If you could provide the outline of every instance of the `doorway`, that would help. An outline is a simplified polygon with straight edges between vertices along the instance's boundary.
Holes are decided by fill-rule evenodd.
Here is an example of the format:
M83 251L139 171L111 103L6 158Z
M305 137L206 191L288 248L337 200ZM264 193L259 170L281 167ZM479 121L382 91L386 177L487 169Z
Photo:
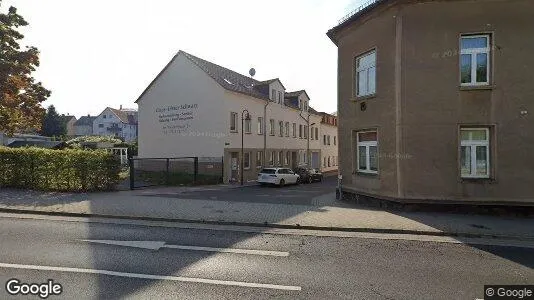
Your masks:
M230 162L230 166L229 170L230 170L229 178L229 182L237 182L237 181L239 177L239 153L237 152L231 152L230 155L231 157Z

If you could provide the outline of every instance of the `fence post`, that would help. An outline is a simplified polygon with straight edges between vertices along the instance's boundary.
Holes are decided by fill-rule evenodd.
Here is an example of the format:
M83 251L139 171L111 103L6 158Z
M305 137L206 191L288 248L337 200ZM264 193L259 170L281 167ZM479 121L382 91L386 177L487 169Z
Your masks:
M224 156L222 156L221 159L221 181L220 183L224 184Z
M194 185L198 184L197 183L198 169L199 169L198 162L198 157L194 157Z
M130 186L130 190L134 190L134 162L133 158L130 158L128 159L129 163L129 172Z
M170 167L170 159L168 158L166 158L166 174L165 181L166 185L169 185L170 184L169 180L170 181L169 171Z

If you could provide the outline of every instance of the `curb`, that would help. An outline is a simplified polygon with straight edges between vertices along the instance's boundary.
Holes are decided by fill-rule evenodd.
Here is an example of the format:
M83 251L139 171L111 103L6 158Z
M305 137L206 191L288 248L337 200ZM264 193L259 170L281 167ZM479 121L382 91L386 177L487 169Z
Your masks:
M534 236L517 236L489 234L480 234L460 232L442 232L395 229L367 228L328 227L305 225L295 224L297 225L269 223L265 222L263 223L224 221L202 220L181 219L157 217L113 215L64 212L41 211L17 209L0 208L0 212L8 213L29 214L72 217L99 218L151 221L201 224L242 226L272 228L283 229L301 229L306 230L331 231L369 233L398 234L432 236L451 237L476 238L485 238L509 240L520 241L534 241Z

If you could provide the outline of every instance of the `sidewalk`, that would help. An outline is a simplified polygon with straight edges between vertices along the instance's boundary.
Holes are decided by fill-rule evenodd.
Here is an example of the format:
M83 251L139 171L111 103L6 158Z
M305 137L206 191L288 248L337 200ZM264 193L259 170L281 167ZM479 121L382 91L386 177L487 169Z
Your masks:
M473 237L493 237L534 240L534 218L522 218L419 212L391 212L365 208L342 202L336 202L334 193L326 194L315 198L313 203L332 203L326 206L273 204L269 203L235 202L215 200L181 199L170 196L180 191L232 188L227 186L208 186L204 187L186 187L162 188L155 190L142 190L84 194L47 193L40 192L13 190L0 190L0 210L4 211L33 213L37 212L46 213L163 220L173 220L183 222L200 222L226 224L237 224L253 226L268 226L286 228L297 228L370 232L400 233Z

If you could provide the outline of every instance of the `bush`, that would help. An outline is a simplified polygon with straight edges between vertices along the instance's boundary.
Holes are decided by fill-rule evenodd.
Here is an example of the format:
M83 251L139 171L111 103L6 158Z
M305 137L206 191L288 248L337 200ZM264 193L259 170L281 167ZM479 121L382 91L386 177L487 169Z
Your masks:
M121 144L124 142L120 139L116 137L110 136L82 136L69 140L66 142L70 149L71 148L75 148L73 149L81 148L82 143L109 143L114 145Z
M12 148L0 147L0 187L7 187L54 191L93 191L114 190L119 181L120 163L115 156L105 151L89 151L73 149L61 150L52 150L36 148Z

